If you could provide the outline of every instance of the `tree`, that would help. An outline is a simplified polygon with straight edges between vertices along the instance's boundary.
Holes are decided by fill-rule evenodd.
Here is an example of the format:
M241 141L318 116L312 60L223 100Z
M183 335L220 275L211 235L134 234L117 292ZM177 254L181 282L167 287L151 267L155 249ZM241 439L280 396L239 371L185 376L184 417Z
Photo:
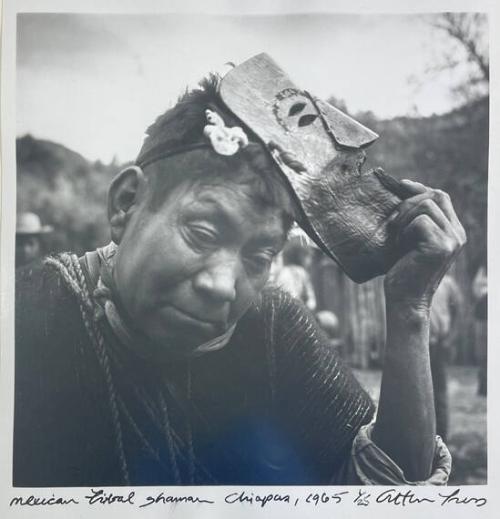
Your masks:
M429 70L439 71L449 69L463 68L461 79L453 88L453 92L467 102L489 94L489 62L488 39L488 19L485 13L453 13L449 12L434 16L430 20L430 25L447 37L450 45L448 50L439 63Z
M433 25L446 33L467 52L468 61L475 64L480 74L477 80L489 82L489 55L486 41L487 23L486 15L482 13L443 13Z

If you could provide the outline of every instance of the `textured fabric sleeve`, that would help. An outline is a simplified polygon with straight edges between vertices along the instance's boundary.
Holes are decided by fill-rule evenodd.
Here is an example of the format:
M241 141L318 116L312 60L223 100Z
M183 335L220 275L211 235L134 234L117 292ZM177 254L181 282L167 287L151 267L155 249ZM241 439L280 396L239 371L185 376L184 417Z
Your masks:
M353 439L362 425L370 422L373 412L373 405L369 397L356 380L348 367L344 365L339 356L304 305L281 290L274 290L263 299L265 317L271 320L270 326L266 326L272 335L266 341L269 345L268 353L274 384L272 397L278 414L290 431L302 459L309 467L312 483L327 483L350 450Z
M373 424L361 428L353 442L350 455L346 458L332 480L331 484L374 485L410 485L414 486L425 485L443 486L447 484L452 464L451 456L443 440L437 435L436 441L432 472L428 479L421 481L411 481L407 480L402 469L381 449L371 440Z

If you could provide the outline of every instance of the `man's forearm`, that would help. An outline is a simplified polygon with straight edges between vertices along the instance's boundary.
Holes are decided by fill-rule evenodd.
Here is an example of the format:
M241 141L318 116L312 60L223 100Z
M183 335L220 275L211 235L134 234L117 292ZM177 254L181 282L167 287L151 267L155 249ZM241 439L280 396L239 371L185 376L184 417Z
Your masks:
M407 480L420 480L427 479L431 473L435 442L435 415L428 345L429 331L429 319L427 310L415 309L409 304L395 304L387 303L387 340L380 398L376 424L373 433L373 440L382 449L402 468Z

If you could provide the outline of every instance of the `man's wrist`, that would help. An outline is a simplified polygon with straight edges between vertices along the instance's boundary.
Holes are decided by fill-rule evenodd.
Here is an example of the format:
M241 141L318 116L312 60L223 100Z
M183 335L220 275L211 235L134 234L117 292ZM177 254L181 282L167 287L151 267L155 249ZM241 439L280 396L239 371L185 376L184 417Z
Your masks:
M428 327L430 316L430 303L424 300L405 299L405 300L397 299L399 300L386 299L386 314L388 331L395 327L399 328L403 327L406 331L417 331Z
M384 280L384 290L386 305L388 309L395 308L402 308L406 313L427 315L430 311L434 292L430 287L426 287L424 282L422 286L408 278L406 281L400 279L397 283L390 276L386 276Z

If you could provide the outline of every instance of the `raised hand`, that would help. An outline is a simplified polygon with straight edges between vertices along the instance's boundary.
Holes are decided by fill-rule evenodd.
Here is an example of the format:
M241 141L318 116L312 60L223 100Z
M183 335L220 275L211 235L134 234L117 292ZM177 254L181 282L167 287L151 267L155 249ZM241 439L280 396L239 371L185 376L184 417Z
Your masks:
M466 234L456 214L448 194L440 190L428 188L422 184L408 180L403 180L403 185L415 194L400 204L391 218L390 227L404 254L386 275L385 284L387 302L408 303L414 307L430 308L432 297L442 278L466 242Z

